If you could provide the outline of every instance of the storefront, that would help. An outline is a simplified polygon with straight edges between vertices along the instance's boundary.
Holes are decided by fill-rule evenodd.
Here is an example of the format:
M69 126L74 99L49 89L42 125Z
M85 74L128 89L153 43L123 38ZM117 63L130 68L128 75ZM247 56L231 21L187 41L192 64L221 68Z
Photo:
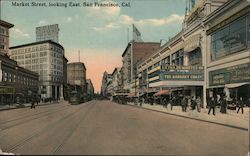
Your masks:
M12 104L14 103L14 99L15 89L14 87L4 86L0 86L0 105Z
M244 63L246 64L242 64L225 68L224 68L209 72L209 85L210 91L212 91L213 96L215 96L219 94L221 96L226 96L227 100L229 101L236 100L242 97L244 102L247 104L249 99L250 99L250 63Z

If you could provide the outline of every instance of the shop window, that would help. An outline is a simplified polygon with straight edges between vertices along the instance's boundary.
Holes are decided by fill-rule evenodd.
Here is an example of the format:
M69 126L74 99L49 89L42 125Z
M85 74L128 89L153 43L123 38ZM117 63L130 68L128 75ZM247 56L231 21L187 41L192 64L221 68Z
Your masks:
M225 57L225 56L230 55L246 48L246 43L247 39L246 32L247 31L246 24L247 19L246 16L243 17L225 26L211 35L211 60L214 60Z

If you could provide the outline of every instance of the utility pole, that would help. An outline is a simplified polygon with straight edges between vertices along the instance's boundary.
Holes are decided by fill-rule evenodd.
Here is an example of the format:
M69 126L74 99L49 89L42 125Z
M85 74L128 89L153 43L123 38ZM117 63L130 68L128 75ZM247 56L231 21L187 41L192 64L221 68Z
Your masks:
M80 50L78 50L78 60L80 63Z

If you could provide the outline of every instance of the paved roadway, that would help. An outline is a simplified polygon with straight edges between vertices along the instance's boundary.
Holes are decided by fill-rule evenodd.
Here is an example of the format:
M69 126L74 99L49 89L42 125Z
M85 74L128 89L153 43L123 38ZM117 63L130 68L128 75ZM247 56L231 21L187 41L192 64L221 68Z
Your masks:
M116 104L109 101L92 101L79 105L70 105L65 102L58 104L36 107L36 109L27 108L10 110L0 112L0 148L5 152L9 152L17 154L51 154L112 155L205 155L246 156L249 148L249 136L247 131L199 121L193 120L129 106Z

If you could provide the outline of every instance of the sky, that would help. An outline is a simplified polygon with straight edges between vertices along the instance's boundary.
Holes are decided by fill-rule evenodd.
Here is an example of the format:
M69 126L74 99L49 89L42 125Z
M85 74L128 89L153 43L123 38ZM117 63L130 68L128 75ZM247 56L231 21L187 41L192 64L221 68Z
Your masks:
M86 73L87 77L91 79L96 92L100 91L102 78L104 71L106 71L111 74L116 67L122 67L122 54L127 45L128 41L132 39L132 24L134 24L140 32L143 40L146 42L160 42L161 39L165 41L174 36L181 30L182 23L185 13L186 0L106 0L108 1L101 0L11 0L1 0L1 19L16 25L10 29L10 46L20 45L35 42L35 28L39 26L54 24L59 24L60 31L59 36L59 43L65 48L65 55L69 62L78 62L78 51L80 51L80 61L84 63L87 69ZM84 2L93 2L106 3L107 1L114 3L118 3L121 7L52 7L32 6L22 7L12 6L12 1L28 3L39 2L44 2L48 5L50 3L59 3L80 2L81 4ZM120 5L124 2L130 2L130 7L123 7Z

